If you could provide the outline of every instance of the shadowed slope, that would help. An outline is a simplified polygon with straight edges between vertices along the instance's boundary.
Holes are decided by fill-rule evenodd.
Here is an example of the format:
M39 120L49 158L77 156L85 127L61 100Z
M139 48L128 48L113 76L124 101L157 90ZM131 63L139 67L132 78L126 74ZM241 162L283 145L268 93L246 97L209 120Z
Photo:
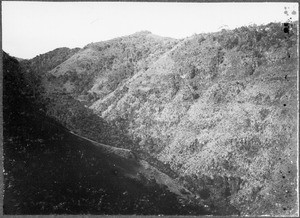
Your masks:
M4 167L4 214L11 214L202 214L207 212L201 206L179 199L178 196L168 191L167 186L158 185L155 180L150 180L140 172L143 168L134 156L129 157L121 153L117 149L88 140L71 133L59 123L37 111L29 92L26 88L21 69L17 61L4 53L3 61L4 65Z

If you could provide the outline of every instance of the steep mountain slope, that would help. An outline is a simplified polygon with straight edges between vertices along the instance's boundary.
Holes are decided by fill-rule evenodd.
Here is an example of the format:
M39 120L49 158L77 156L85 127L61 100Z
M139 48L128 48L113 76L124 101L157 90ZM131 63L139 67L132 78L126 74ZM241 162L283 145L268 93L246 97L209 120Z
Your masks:
M172 180L166 175L145 162L140 160L129 150L111 147L79 136L69 131L61 124L39 111L32 98L32 91L26 85L26 81L23 77L24 73L17 61L4 53L3 57L4 73L4 95L3 99L4 127L4 214L11 214L132 214L205 214L209 213L204 207L189 200L189 193L182 187Z
M297 170L296 166L297 158L297 44L296 32L284 33L280 24L271 24L266 26L245 28L208 35L197 35L186 39L170 51L161 56L157 61L152 63L147 71L138 73L108 96L95 102L91 108L106 120L113 120L123 117L127 122L128 134L140 141L139 147L168 164L183 177L195 176L197 181L222 177L224 186L229 186L229 195L215 194L213 189L209 192L208 202L217 201L209 198L217 198L224 204L221 199L227 197L229 202L244 214L295 214L297 200L296 187ZM204 189L205 185L198 185L198 190ZM128 90L124 91L125 86Z
M54 96L54 93L66 93L74 96L70 100L78 99L93 111L102 121L114 125L117 130L122 132L122 137L126 136L126 143L120 143L121 139L118 135L113 145L131 149L138 153L162 162L171 168L169 172L175 171L174 178L191 191L206 204L222 215L240 213L246 215L293 215L297 213L297 169L296 164L298 155L297 144L297 73L298 66L297 33L298 23L289 24L290 31L284 31L282 24L276 23L260 26L243 27L233 30L223 30L217 33L195 35L182 40L169 39L155 36L147 31L104 42L90 44L56 67L48 72L43 84L47 92L46 96ZM82 125L79 131L89 133L91 128ZM94 135L101 129L95 124ZM114 141L105 141L107 145Z

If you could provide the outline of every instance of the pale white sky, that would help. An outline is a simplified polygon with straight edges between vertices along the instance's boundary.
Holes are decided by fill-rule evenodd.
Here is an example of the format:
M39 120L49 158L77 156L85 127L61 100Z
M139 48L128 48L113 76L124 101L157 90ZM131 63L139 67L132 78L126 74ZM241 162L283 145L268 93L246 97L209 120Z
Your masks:
M109 2L2 2L2 41L3 50L14 56L22 58L32 58L37 55L44 53L59 47L82 47L89 43L111 39L120 36L128 35L141 30L148 30L157 35L181 38L193 35L194 33L213 32L221 30L226 25L230 29L245 25L256 24L264 24L277 21L285 22L291 17L293 21L298 19L298 3L159 3ZM285 6L289 12L289 17L284 12ZM293 10L297 14L291 14Z

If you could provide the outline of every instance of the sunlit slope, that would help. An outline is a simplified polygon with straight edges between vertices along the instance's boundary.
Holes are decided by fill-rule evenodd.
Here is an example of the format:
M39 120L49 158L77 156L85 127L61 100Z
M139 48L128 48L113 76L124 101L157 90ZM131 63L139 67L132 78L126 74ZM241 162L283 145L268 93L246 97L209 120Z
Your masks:
M133 137L140 140L139 147L168 164L183 177L195 177L199 179L220 177L232 179L234 185L238 179L242 181L236 188L232 188L227 202L233 205L245 214L291 214L295 213L296 193L297 125L297 59L296 32L284 33L280 24L271 24L266 26L242 28L232 31L224 31L214 34L198 35L185 39L152 63L147 70L139 72L119 86L115 91L94 103L90 108L107 120L115 120L121 117L127 121L128 133ZM211 191L210 198L224 198L223 194L215 194Z
M47 80L44 84L57 84L49 87L49 91L60 90L62 89L67 92L70 92L78 96L82 99L98 99L113 91L123 80L132 76L141 69L147 68L150 63L157 59L160 55L169 50L176 44L178 40L156 36L147 31L143 31L131 35L97 43L92 43L86 46L70 58L54 68L49 72L49 76Z

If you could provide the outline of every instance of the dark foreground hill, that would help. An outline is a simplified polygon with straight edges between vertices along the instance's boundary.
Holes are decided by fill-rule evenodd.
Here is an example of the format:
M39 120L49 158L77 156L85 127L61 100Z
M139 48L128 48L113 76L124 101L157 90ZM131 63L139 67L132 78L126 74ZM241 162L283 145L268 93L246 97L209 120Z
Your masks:
M32 98L32 92L26 86L22 71L17 61L4 53L3 57L4 71L4 95L3 99L4 113L4 214L206 214L210 213L200 203L192 202L188 199L188 193L174 182L168 181L169 177L138 158L128 150L114 148L81 137L72 133L61 124L39 111Z

